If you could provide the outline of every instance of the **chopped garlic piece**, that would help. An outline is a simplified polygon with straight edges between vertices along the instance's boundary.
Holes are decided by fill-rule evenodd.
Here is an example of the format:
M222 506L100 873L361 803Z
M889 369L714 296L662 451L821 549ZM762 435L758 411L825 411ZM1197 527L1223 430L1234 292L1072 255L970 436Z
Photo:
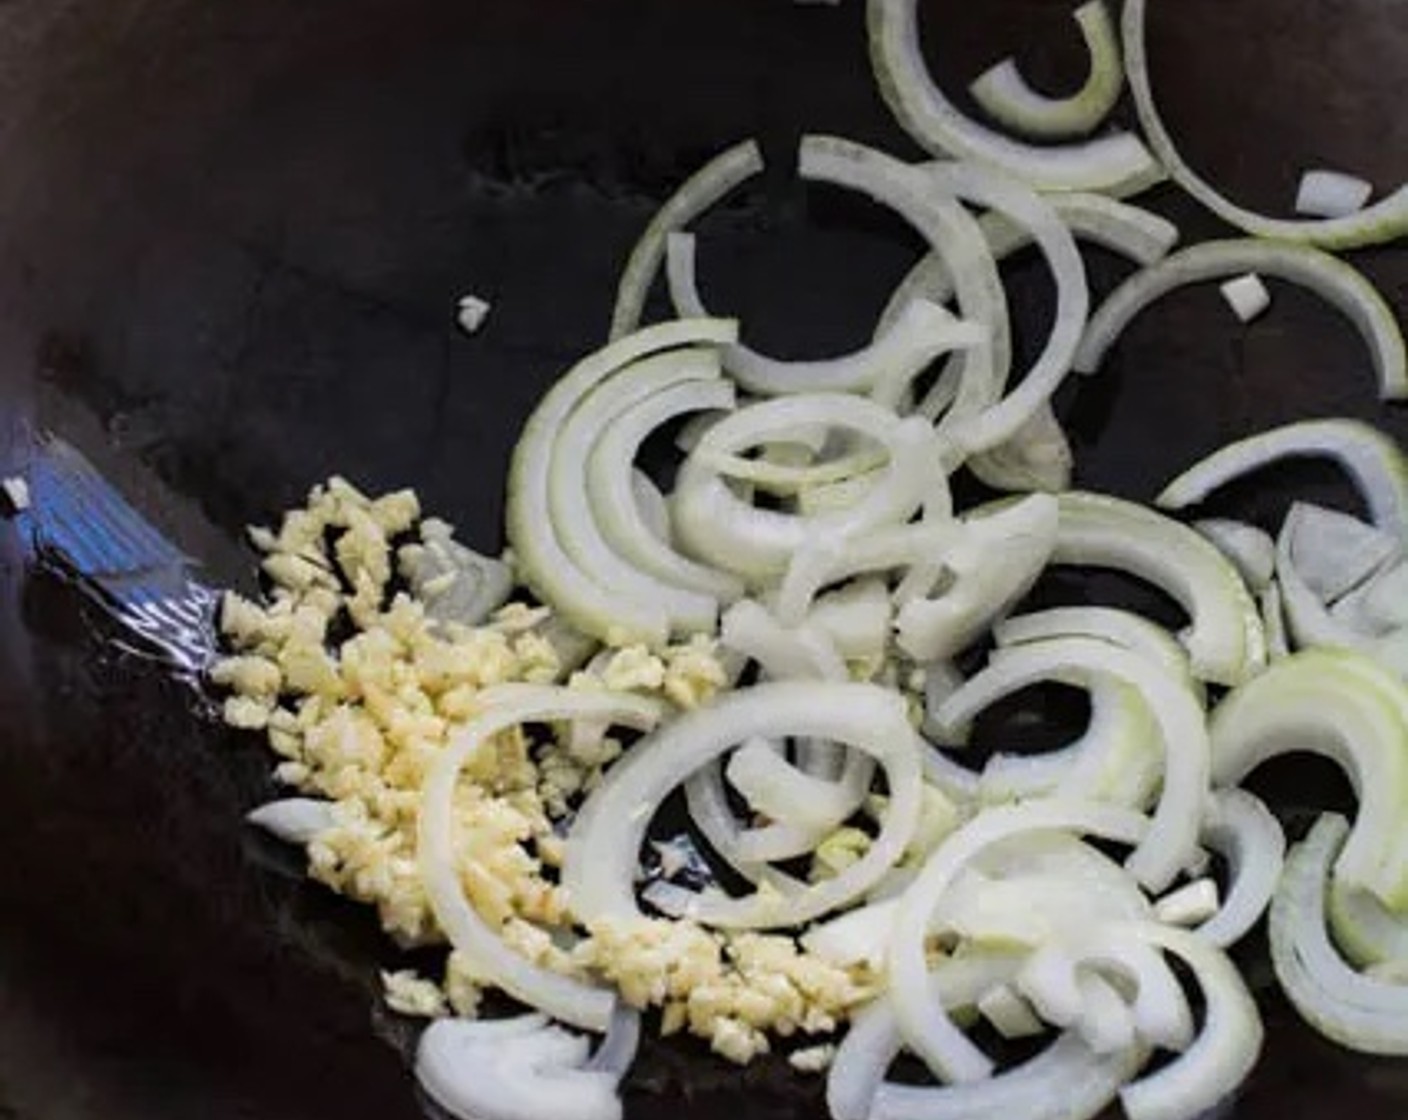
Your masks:
M381 972L384 994L388 1007L402 1015L424 1018L438 1018L447 1015L446 997L440 988L411 970L402 970L394 972Z
M14 512L19 513L28 509L31 504L31 493L27 482L23 477L14 476L0 480L0 490L3 490Z
M463 296L458 300L456 321L466 334L475 334L483 324L491 308L491 303L477 296L471 294Z
M822 1044L816 1046L794 1051L788 1057L788 1063L793 1069L806 1073L822 1073L829 1069L837 1053L836 1044Z

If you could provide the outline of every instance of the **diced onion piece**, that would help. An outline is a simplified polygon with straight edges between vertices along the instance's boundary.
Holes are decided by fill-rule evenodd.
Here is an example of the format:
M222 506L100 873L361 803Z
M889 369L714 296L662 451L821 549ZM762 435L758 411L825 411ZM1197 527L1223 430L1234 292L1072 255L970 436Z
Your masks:
M1354 830L1338 860L1336 874L1348 884L1370 890L1389 907L1408 903L1408 847L1397 824L1399 808L1408 794L1408 693L1403 684L1365 657L1348 651L1312 650L1284 659L1230 694L1215 710L1210 726L1213 749L1213 779L1220 786L1236 784L1264 760L1289 752L1307 751L1328 757L1346 772L1360 802Z
M1288 514L1282 530L1286 537L1290 563L1306 586L1324 603L1333 602L1370 579L1387 565L1402 556L1404 540L1341 511L1303 502L1295 502Z
M1219 287L1222 296L1239 320L1244 323L1252 321L1269 309L1271 302L1270 294L1262 280L1254 273L1248 273L1225 281Z
M638 502L632 500L637 489L632 465L648 435L675 417L699 410L698 415L717 416L713 409L730 410L734 401L732 384L721 381L688 382L655 393L624 410L604 428L587 461L587 488L593 514L603 535L613 548L639 568L672 585L687 588L728 602L740 597L744 589L738 578L679 554L671 542L653 533Z
M485 322L492 305L487 301L477 296L470 294L462 297L458 300L456 321L462 330L469 335L475 334Z
M965 649L996 615L1009 607L1030 589L1046 565L1056 541L1059 515L1056 502L1050 495L1031 495L1008 507L967 520L960 543L943 557L944 568L953 575L953 582L939 597L914 599L901 607L895 620L899 647L919 662L951 657Z
M1145 835L1146 821L1140 814L1111 806L1085 802L1034 800L1014 806L1003 806L983 812L942 842L901 897L887 960L888 996L905 1043L921 1057L935 1075L947 1082L965 1083L987 1079L993 1071L993 1062L956 1027L937 998L928 972L925 950L929 918L961 871L992 844L1032 831L1077 831L1127 843L1137 843Z
M1179 510L1203 501L1209 494L1237 478L1285 459L1328 458L1340 465L1355 483L1365 502L1374 524L1408 542L1408 460L1395 441L1372 426L1356 420L1335 418L1297 422L1256 434L1227 445L1192 466L1167 485L1155 501L1164 509Z
M1174 289L1250 270L1304 286L1338 309L1361 332L1370 350L1381 397L1392 401L1408 396L1408 362L1403 337L1392 309L1364 275L1348 263L1310 246L1248 239L1205 242L1180 251L1129 278L1110 295L1092 317L1074 361L1076 371L1093 373L1130 322L1145 308Z
M0 479L0 489L5 495L13 513L18 514L22 513L29 509L31 504L31 492L28 483L23 477L14 476Z
M637 330L640 326L650 288L665 259L667 238L671 232L685 228L739 185L763 169L762 155L755 141L749 140L728 149L707 163L682 184L653 217L632 252L619 282L609 338L614 341Z
M1373 192L1372 184L1358 177L1330 170L1314 169L1304 172L1298 186L1295 202L1295 211L1299 214L1323 218L1344 218L1364 210Z
M1408 562L1400 562L1387 565L1334 603L1330 611L1332 617L1358 633L1375 637L1388 635L1408 627Z
M1076 93L1063 97L1049 97L1030 87L1013 58L1005 58L970 84L969 90L974 100L988 115L1014 132L1037 138L1063 139L1088 133L1110 114L1118 100L1124 81L1117 29L1103 0L1089 0L1073 13L1089 55L1090 69L1087 79Z
M1073 492L1058 496L1062 519L1052 563L1114 568L1145 579L1167 592L1188 612L1193 625L1184 640L1196 676L1213 683L1233 685L1257 673L1266 662L1265 644L1257 609L1236 571L1215 547L1190 528L1136 504L1103 495Z
M890 411L861 398L837 394L801 394L762 401L742 408L710 428L680 469L673 504L674 523L681 545L697 558L760 583L781 575L796 550L811 539L842 539L908 520L926 500L932 502L947 489L932 427L920 418L899 419ZM885 445L889 457L881 479L859 503L845 510L810 517L752 506L739 498L709 464L712 456L735 454L770 440L776 431L802 421L814 421L857 433Z
M1269 903L1282 871L1286 842L1279 822L1260 799L1240 789L1228 789L1215 792L1209 802L1201 836L1204 843L1223 857L1229 868L1231 882L1220 909L1197 929L1198 935L1214 945L1227 948L1239 941L1258 921Z
M1208 743L1201 706L1186 685L1136 654L1094 639L1066 638L1016 647L1002 654L943 705L938 716L941 723L966 720L973 711L1021 687L1078 673L1075 679L1094 674L1112 677L1143 694L1156 723L1164 754L1163 790L1146 839L1131 855L1127 867L1142 883L1158 890L1168 885L1197 848L1198 817L1208 787Z
M246 814L245 820L287 843L303 845L311 841L321 832L331 827L334 822L330 803L321 799L305 798L288 798L270 802L258 807Z
M1408 1055L1408 987L1362 974L1347 964L1332 943L1326 927L1326 884L1332 875L1331 866L1342 864L1352 833L1343 816L1324 814L1304 841L1292 848L1280 886L1272 902L1269 927L1272 962L1279 982L1291 1002L1308 1023L1337 1043L1362 1053Z
M1035 147L1003 137L961 114L947 99L929 74L920 46L917 0L869 0L867 14L872 64L883 96L901 125L922 146L934 154L976 160L1001 169L1041 190L1081 190L1115 194L1133 194L1163 179L1163 173L1139 139L1130 133L1119 133L1085 143L1056 148Z
M1264 590L1274 577L1275 565L1275 542L1264 530L1248 523L1227 519L1204 519L1193 523L1193 528L1215 545L1234 566L1250 591L1257 592Z
M986 343L989 333L982 326L957 319L940 306L918 299L901 313L888 330L862 349L838 358L806 361L790 361L771 358L742 343L727 348L724 365L742 387L756 394L771 395L799 392L844 392L869 391L882 383L910 381L945 353ZM681 317L708 317L698 287L695 260L695 238L691 233L670 233L667 244L667 275L673 304Z
M1149 145L1169 176L1206 208L1228 223L1255 237L1278 241L1311 243L1331 249L1344 249L1390 241L1408 232L1408 189L1401 189L1369 208L1346 217L1307 221L1276 219L1259 214L1233 203L1194 171L1181 155L1158 110L1153 94L1147 56L1146 15L1148 0L1129 0L1122 9L1121 30L1127 76L1136 111Z
M550 494L557 438L564 423L585 395L620 369L647 356L677 347L727 343L736 337L735 323L683 321L663 324L620 339L580 361L545 394L525 426L514 452L509 474L506 516L507 535L525 582L580 630L624 644L633 641L661 644L668 639L669 618L657 604L645 603L596 583L566 552L554 529Z
M575 1026L600 1032L608 1028L615 999L611 992L553 972L533 964L509 947L472 907L464 893L455 853L454 794L460 770L481 751L491 749L491 741L499 732L524 722L545 722L583 718L605 720L643 730L652 726L660 716L659 704L628 694L511 684L484 690L479 696L483 714L463 725L435 760L423 788L419 817L417 850L419 867L437 922L454 948L471 960L477 974L527 1004Z
M890 796L879 835L859 861L835 876L787 896L765 891L735 900L717 892L697 895L690 911L701 920L726 928L797 926L863 895L902 854L917 827L920 802L919 744L900 696L869 685L838 682L777 682L723 695L709 706L688 712L641 744L610 769L580 811L569 838L563 878L579 921L638 914L632 888L637 856L652 814L669 792L700 768L749 738L813 737L841 743L874 757L885 770Z
M1163 896L1155 902L1155 915L1158 920L1172 925L1188 927L1200 925L1215 916L1220 908L1218 889L1215 881L1208 878L1200 878Z

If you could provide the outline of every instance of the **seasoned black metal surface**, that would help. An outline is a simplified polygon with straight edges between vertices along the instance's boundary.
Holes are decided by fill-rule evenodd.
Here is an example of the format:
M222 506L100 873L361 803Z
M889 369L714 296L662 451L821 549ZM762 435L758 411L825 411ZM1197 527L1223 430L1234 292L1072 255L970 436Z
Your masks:
M534 398L568 359L602 339L619 266L655 205L703 157L746 135L760 135L775 167L761 184L707 223L702 266L707 295L778 352L817 353L857 342L917 248L905 229L870 207L792 185L788 151L801 130L833 131L917 155L889 119L869 78L859 0L831 9L770 0L398 0L240 0L8 0L0 23L0 472L13 465L21 426L48 427L77 444L219 583L247 580L237 529L282 507L334 469L370 487L410 484L481 546L498 542L505 457ZM116 648L70 588L26 571L12 527L0 529L0 1115L29 1120L416 1116L401 1054L408 1032L375 1011L376 965L394 958L366 915L298 882L240 828L241 813L269 791L259 745L214 728L182 684ZM1408 6L1376 0L1166 0L1155 7L1156 80L1190 157L1240 197L1269 207L1288 200L1304 166L1352 168L1386 188L1408 175L1408 125L1398 105L1408 59ZM1403 423L1376 403L1369 364L1352 330L1311 299L1279 288L1272 315L1240 328L1211 291L1180 294L1138 321L1104 379L1062 399L1079 436L1081 482L1146 499L1178 466L1225 439L1292 417L1333 411ZM1303 1119L1408 1108L1405 1067L1346 1055L1313 1037L1267 992L1268 1048L1236 1115ZM1013 48L1037 77L1068 85L1079 78L1064 3L926 3L927 46L952 90ZM629 1100L629 1116L819 1116L818 1090L770 1067L744 1073L672 1048L649 1056ZM1361 259L1397 306L1408 284L1408 252L1389 248ZM1329 471L1283 473L1254 512L1272 516L1293 485L1341 496ZM486 328L470 339L454 328L454 302L466 291L494 301ZM1214 226L1167 189L1153 197L1198 237ZM1038 270L1017 278L1033 328L1041 324L1044 282Z

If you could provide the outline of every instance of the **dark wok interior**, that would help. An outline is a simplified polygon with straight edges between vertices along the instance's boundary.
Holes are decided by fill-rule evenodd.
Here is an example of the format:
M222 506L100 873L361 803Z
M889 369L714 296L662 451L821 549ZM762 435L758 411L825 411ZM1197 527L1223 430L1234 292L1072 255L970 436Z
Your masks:
M332 470L372 487L410 485L481 547L498 543L502 468L523 416L552 375L604 336L617 270L653 208L703 157L748 134L762 137L776 169L706 227L704 283L779 353L819 353L859 341L916 247L884 214L792 185L786 155L801 130L834 131L917 156L884 110L868 73L860 0L822 8L774 0L239 0L8 0L0 6L0 473L18 459L25 427L50 428L79 445L221 584L248 581L238 527L270 516ZM366 916L300 884L240 827L241 813L270 791L258 745L214 728L185 686L117 648L72 591L23 567L14 530L0 524L0 1119L37 1120L417 1116L403 1057L410 1029L376 1010L376 964L393 959ZM1306 166L1350 168L1385 188L1408 177L1408 122L1399 105L1408 62L1408 7L1379 0L1165 0L1154 7L1155 81L1191 158L1244 201L1283 208ZM1146 499L1179 465L1224 440L1291 417L1338 412L1383 419L1366 357L1352 330L1309 298L1278 288L1274 314L1240 330L1212 292L1183 293L1138 322L1103 387L1063 397L1076 422L1081 483ZM1289 1119L1408 1108L1408 1069L1345 1054L1309 1033L1267 990L1268 1050L1235 1114ZM1079 79L1066 5L1028 0L926 3L927 46L955 89L1010 50L1057 89ZM769 1067L743 1073L674 1047L645 1059L628 1115L820 1116L819 1090ZM1408 252L1392 247L1361 259L1394 304L1408 291ZM469 290L495 303L485 331L468 339L453 327L454 300ZM1167 189L1154 197L1195 239L1215 226ZM1331 473L1305 471L1294 482L1321 495L1336 493ZM1040 327L1040 272L1017 278Z

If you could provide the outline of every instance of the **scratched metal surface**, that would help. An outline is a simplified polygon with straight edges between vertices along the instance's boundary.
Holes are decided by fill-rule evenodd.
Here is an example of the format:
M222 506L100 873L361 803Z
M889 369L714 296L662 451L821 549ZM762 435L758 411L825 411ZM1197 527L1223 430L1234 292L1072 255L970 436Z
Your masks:
M535 396L567 359L602 338L617 269L653 207L702 157L745 135L760 135L779 169L706 226L704 281L721 309L741 313L759 340L783 353L820 353L858 340L916 249L906 231L868 207L791 186L785 152L802 129L835 131L915 155L883 110L868 75L858 0L830 9L769 0L397 0L241 0L7 0L0 20L0 467L21 455L20 428L48 427L80 447L217 584L249 578L235 535L337 469L370 486L413 484L481 546L498 542L504 458ZM365 916L298 882L240 828L240 814L269 791L257 746L211 727L183 684L113 646L101 622L72 590L26 570L13 527L0 526L0 1116L28 1119L416 1116L402 1057L407 1031L375 1011L375 964L390 957ZM1408 124L1398 106L1408 60L1408 6L1395 0L1171 0L1155 6L1156 80L1191 159L1252 204L1283 205L1305 165L1343 166L1388 185L1408 176ZM1223 440L1289 417L1334 411L1405 424L1376 404L1368 364L1351 330L1311 299L1278 289L1274 313L1241 329L1208 291L1180 294L1135 324L1100 385L1062 399L1080 441L1081 482L1144 498L1179 465ZM1267 991L1268 1050L1235 1115L1294 1119L1408 1109L1404 1067L1346 1055L1316 1039ZM951 90L1014 47L1039 78L1074 81L1077 61L1061 3L927 4L928 49ZM630 1094L629 1116L817 1116L818 1091L767 1065L742 1074L686 1049L652 1049ZM1233 503L1270 517L1291 488L1342 497L1329 472L1303 471ZM1397 306L1408 284L1408 252L1394 247L1361 258ZM466 290L495 302L487 328L470 340L453 329L453 302ZM1014 279L1031 332L1046 310L1039 271ZM1199 235L1215 227L1167 190L1153 200ZM1322 773L1283 779L1288 797L1315 804Z

